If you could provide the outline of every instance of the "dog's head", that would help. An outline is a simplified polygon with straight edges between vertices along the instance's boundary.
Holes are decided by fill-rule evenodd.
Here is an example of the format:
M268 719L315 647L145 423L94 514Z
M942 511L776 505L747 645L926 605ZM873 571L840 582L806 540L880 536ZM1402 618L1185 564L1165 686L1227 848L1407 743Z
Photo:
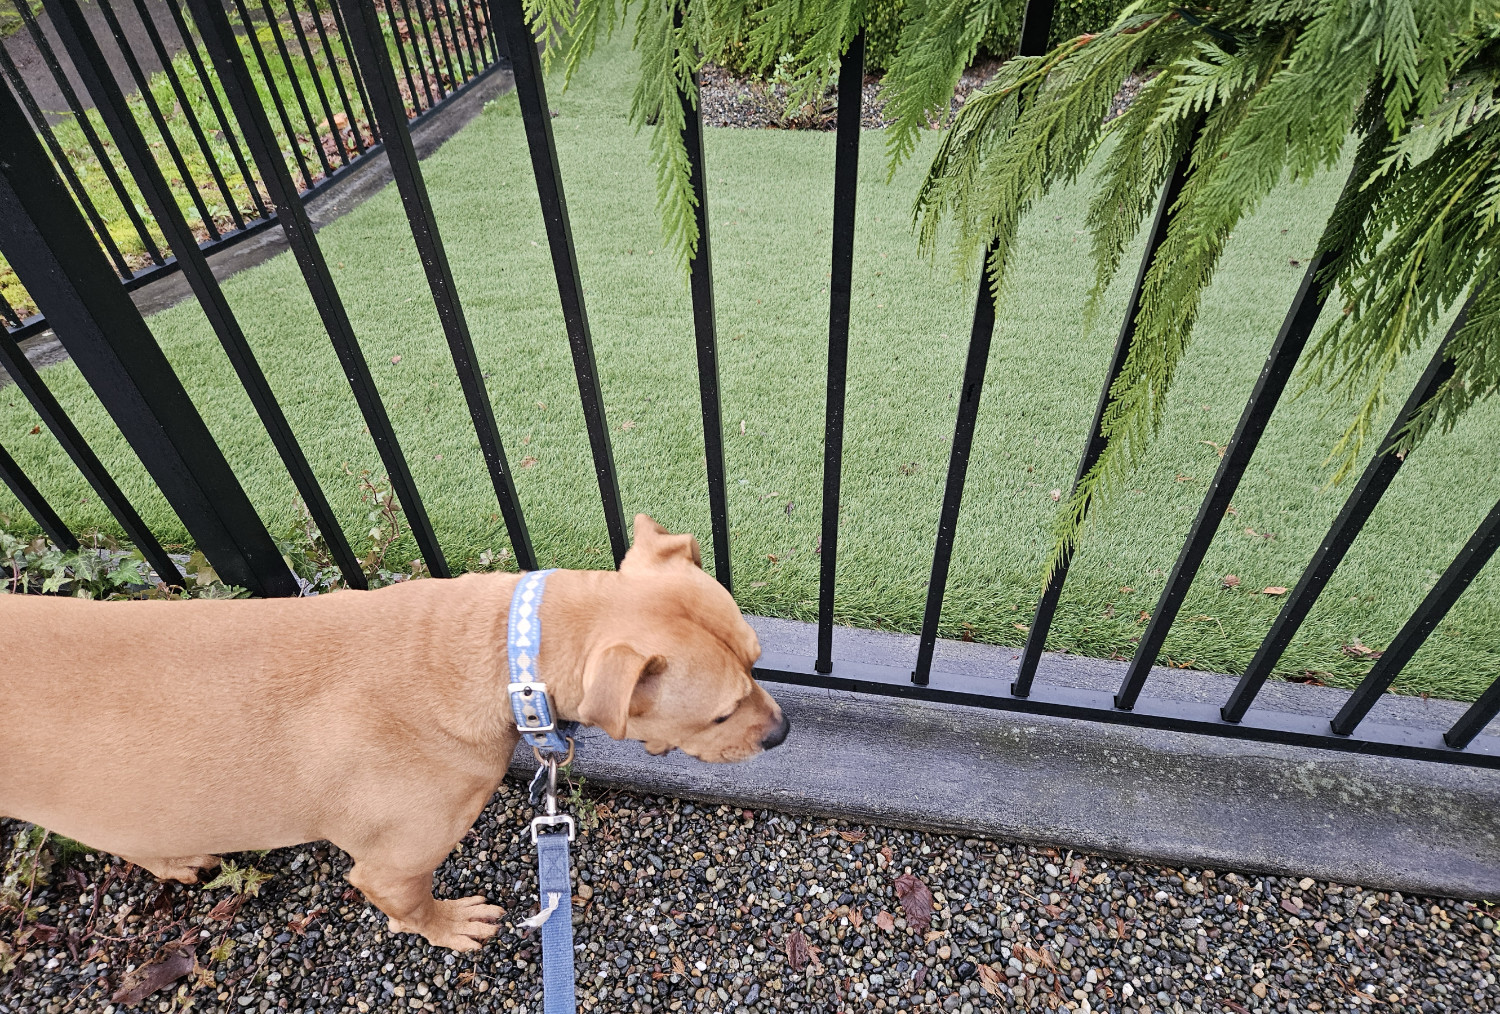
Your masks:
M609 618L604 637L585 662L580 718L617 739L640 739L651 754L665 754L675 747L700 760L719 762L741 761L783 742L790 727L778 704L753 679L753 665L761 653L757 637L726 590L702 570L700 548L692 535L671 535L643 513L635 518L635 542L621 565L619 578L625 591L617 613Z

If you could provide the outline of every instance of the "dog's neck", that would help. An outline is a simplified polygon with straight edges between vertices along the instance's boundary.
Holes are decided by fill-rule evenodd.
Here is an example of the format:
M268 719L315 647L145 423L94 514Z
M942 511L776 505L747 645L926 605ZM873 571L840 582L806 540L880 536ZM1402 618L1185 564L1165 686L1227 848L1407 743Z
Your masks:
M618 613L621 575L613 571L558 570L549 577L541 608L541 646L537 672L546 684L555 717L577 722L582 701L584 669L590 656L601 648L602 627Z

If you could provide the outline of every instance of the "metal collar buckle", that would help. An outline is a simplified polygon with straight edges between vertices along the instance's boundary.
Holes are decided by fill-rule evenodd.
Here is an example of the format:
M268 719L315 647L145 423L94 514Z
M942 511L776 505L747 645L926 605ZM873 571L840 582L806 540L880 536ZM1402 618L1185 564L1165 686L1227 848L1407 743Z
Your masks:
M533 799L539 788L545 805L546 815L538 815L532 821L530 827L532 843L536 844L538 835L544 827L549 830L545 833L557 833L557 828L565 828L570 843L576 838L576 824L571 816L557 813L557 775L559 762L555 755L543 759L538 751L538 760L542 763L533 782ZM572 758L573 741L569 739L568 761ZM544 784L538 785L545 773Z
M518 731L525 733L546 733L556 730L545 683L537 681L509 682L507 689L511 697Z

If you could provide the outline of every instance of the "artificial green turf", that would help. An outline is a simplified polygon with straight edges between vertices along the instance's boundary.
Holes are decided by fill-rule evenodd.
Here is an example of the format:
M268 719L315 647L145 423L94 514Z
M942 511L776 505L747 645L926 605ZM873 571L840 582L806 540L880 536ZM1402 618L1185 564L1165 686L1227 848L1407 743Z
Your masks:
M737 598L750 613L815 617L833 153L832 134L711 129L706 140ZM841 621L910 632L920 623L974 291L918 257L909 229L909 202L936 137L886 186L882 135L867 132L862 153L837 608ZM662 248L646 141L625 122L635 60L617 39L583 67L568 92L552 81L556 133L626 509L707 538L709 523L689 296L682 274ZM1081 332L1089 266L1080 189L1045 200L1027 222L1013 288L1001 307L944 615L943 634L1020 645L1036 594L1059 489L1066 494L1114 341L1113 323ZM425 173L542 564L607 567L608 546L531 171L513 97L501 99L424 163ZM1091 527L1071 573L1050 646L1104 656L1128 654L1159 591L1234 425L1294 290L1340 179L1278 190L1231 243L1175 389L1163 434L1123 497ZM506 538L395 189L389 188L320 234L439 535L456 567ZM1164 652L1173 663L1232 673L1244 667L1280 603L1259 589L1293 585L1348 490L1327 488L1323 461L1349 411L1315 391L1280 406ZM1285 673L1317 672L1344 686L1366 667L1340 646L1384 646L1500 493L1492 462L1500 415L1484 404L1452 434L1431 439L1406 466L1282 663ZM377 469L379 463L293 261L284 255L228 281L227 290L316 469L357 545L368 525L341 463ZM285 528L294 492L196 305L180 305L150 322L271 528ZM1470 699L1500 672L1500 587L1494 566L1476 582L1403 675L1401 690ZM0 437L76 527L113 525L57 448L12 387L0 395ZM69 363L47 370L49 381L143 512L169 539L186 537ZM1119 320L1128 276L1111 291L1102 319ZM1399 402L1423 363L1411 362L1392 393Z

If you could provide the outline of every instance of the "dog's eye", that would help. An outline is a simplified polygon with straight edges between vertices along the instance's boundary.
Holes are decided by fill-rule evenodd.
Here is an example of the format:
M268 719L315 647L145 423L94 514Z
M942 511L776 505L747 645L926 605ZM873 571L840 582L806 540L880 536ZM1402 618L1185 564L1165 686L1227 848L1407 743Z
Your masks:
M722 724L730 718L732 717L733 713L732 713L718 717L713 720L713 724Z

